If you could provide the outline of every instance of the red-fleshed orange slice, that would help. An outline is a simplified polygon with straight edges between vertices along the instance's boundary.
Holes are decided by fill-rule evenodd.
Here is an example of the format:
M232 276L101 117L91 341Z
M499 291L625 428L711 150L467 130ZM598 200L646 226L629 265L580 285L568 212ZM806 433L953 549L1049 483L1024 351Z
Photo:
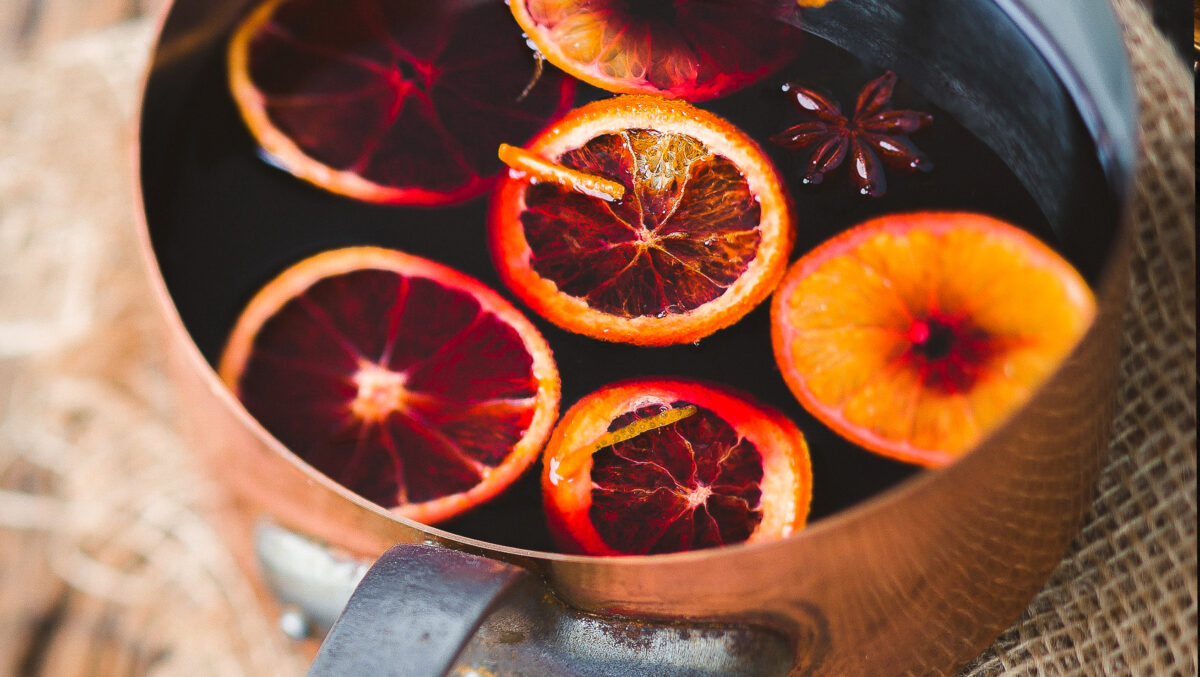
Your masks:
M786 4L761 0L511 0L509 4L518 23L550 62L579 79L614 93L650 94L693 101L715 98L746 86L777 70L800 50L802 32L772 16Z
M965 453L1028 399L1074 348L1095 317L1095 302L1090 288L1071 265L1046 245L1017 227L980 214L926 212L881 217L864 223L815 248L792 265L772 304L773 345L783 376L802 405L836 431L861 446L887 456L927 466L945 465Z
M644 96L627 96L598 101L574 110L537 137L519 154L504 152L516 168L497 188L489 216L489 238L493 260L504 283L536 312L564 329L599 339L658 346L695 341L737 321L767 297L785 272L794 234L792 207L776 169L755 142L724 119L682 102ZM573 183L580 173L603 181ZM607 182L622 190L607 195L603 186Z
M545 451L542 480L544 503L551 532L564 550L599 555L663 553L782 538L804 527L811 502L812 480L808 448L802 433L783 415L722 386L675 379L642 379L611 385L585 397L569 409L554 430Z
M341 485L398 514L431 524L476 506L504 489L536 459L558 414L559 376L548 345L532 324L508 302L472 278L437 263L397 251L370 247L353 247L318 254L292 266L259 291L239 317L220 361L219 374L261 424L293 452Z
M455 203L485 193L502 167L494 155L500 141L523 141L569 107L574 91L574 82L549 69L531 86L538 63L502 3L490 0L267 0L248 15L230 39L227 70L233 95L246 124L272 162L303 179L334 192L369 201L421 205Z

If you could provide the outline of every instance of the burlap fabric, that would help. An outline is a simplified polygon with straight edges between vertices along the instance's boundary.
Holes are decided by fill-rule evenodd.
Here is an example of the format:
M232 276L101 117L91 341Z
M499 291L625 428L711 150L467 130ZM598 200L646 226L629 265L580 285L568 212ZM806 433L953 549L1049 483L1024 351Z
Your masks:
M149 23L135 22L72 41L19 62L0 61L0 675L302 675L304 663L254 603L254 592L205 516L216 492L195 466L172 426L172 393L162 374L162 343L133 235L131 132L139 78L153 35ZM1152 27L1138 0L1115 0L1136 72L1144 141L1135 206L1136 240L1112 455L1086 523L1057 571L1020 620L964 671L963 675L1196 675L1197 661L1194 91L1186 69Z

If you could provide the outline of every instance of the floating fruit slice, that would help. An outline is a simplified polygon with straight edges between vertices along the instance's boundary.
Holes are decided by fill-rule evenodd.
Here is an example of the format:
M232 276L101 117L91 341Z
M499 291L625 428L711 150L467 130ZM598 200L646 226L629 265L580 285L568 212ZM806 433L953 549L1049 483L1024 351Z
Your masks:
M808 410L849 440L884 455L928 466L944 465L962 455L1024 402L1072 350L1094 318L1096 304L1086 283L1066 261L1027 232L991 217L967 213L918 213L883 217L866 222L821 245L795 262L777 291L772 307L773 344L778 364L793 393Z
M394 250L357 246L318 254L291 267L256 294L239 318L220 361L219 374L263 426L292 451L343 486L403 516L428 524L445 519L493 497L524 471L541 451L557 413L560 380L548 345L530 322L505 300L475 280L439 264Z
M544 502L551 531L563 549L597 555L665 553L785 537L805 525L811 499L811 469L807 444L801 432L784 415L724 388L697 382L669 379L644 379L613 384L585 397L568 410L555 429L545 450L542 480Z
M801 31L772 16L783 6L778 1L740 0L510 0L513 15L535 45L551 63L583 81L612 92L650 94L696 101L718 97L750 84L775 71L799 52Z
M695 341L733 323L767 297L784 273L793 240L793 215L777 171L752 139L723 119L685 103L647 96L626 96L594 102L571 112L534 140L496 192L489 217L489 236L493 260L505 284L535 311L565 329L600 339L646 345L662 345ZM587 185L571 186L570 173L541 169L527 154L568 170L617 184L622 190L619 198Z
M300 178L337 193L370 201L422 205L454 203L484 193L502 167L494 155L499 142L526 139L570 106L575 83L556 72L546 72L530 87L538 64L501 3L488 0L346 0L267 0L245 18L229 44L228 71L233 96L249 129L272 161Z

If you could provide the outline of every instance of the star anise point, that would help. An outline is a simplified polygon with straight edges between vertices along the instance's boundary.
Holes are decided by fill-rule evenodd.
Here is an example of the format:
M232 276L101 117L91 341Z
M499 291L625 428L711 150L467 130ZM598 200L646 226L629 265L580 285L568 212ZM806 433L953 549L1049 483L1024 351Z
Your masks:
M853 158L851 177L860 194L871 197L880 197L887 191L883 166L903 172L929 172L933 166L926 156L910 142L906 136L931 126L933 119L928 113L911 110L896 110L888 108L898 78L891 70L866 84L858 94L853 116L849 117L841 113L838 103L819 92L795 82L784 83L782 90L797 109L811 118L770 137L773 143L792 150L813 147L801 181L809 185L822 183L825 174L837 169L849 157Z

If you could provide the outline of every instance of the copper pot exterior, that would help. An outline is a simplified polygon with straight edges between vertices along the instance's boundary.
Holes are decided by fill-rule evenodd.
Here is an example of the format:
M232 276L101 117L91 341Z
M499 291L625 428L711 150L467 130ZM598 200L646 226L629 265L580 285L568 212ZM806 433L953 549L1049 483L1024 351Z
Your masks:
M778 542L653 557L593 558L527 551L466 539L393 516L317 473L271 437L225 388L190 338L165 286L143 221L139 229L154 292L168 328L170 361L183 434L241 508L237 518L249 525L262 516L355 555L372 560L396 543L432 542L521 564L542 572L562 599L585 610L648 618L717 620L766 624L788 633L797 649L793 675L945 674L979 653L1018 616L1059 561L1090 503L1107 447L1127 279L1128 228L1123 228L1097 289L1099 316L1067 363L1025 408L969 455L945 469L925 473L884 494ZM246 3L229 0L205 8L209 21L197 21L197 34L224 27L214 16L231 17Z
M764 623L787 631L797 643L796 675L876 675L946 671L977 654L1014 620L1057 564L1091 499L1108 439L1125 284L1125 256L1119 256L1099 292L1099 318L1067 364L1024 410L969 456L944 470L928 473L854 509L822 521L784 541L677 555L619 558L574 557L493 546L399 519L319 475L276 442L241 408L198 353L173 310L160 279L155 276L158 297L170 325L172 377L178 388L182 430L193 448L245 508L240 517L251 522L261 516L371 560L396 543L430 541L523 564L545 572L559 596L584 609L638 617L687 618Z

